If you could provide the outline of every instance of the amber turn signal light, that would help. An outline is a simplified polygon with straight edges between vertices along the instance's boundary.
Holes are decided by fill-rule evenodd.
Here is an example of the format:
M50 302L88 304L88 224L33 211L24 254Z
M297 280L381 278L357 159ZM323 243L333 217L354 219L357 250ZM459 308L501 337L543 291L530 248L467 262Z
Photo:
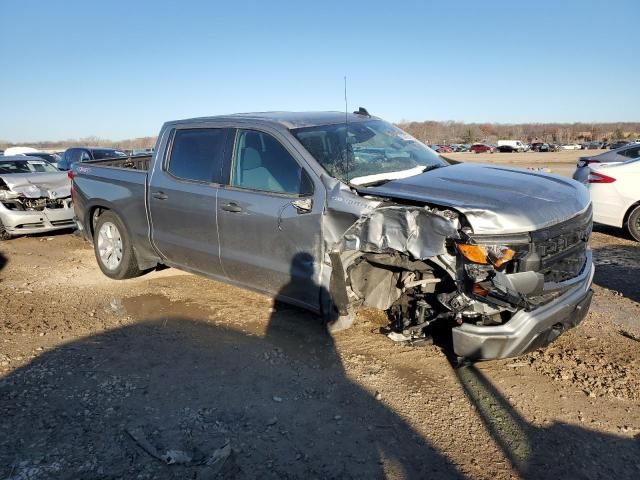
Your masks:
M516 254L514 250L506 246L467 244L458 243L456 245L459 252L468 260L474 263L482 264L486 264L490 263L497 268L499 268L514 258Z
M475 263L484 264L488 264L487 253L486 248L480 245L462 244L457 244L457 248L460 253L468 260Z

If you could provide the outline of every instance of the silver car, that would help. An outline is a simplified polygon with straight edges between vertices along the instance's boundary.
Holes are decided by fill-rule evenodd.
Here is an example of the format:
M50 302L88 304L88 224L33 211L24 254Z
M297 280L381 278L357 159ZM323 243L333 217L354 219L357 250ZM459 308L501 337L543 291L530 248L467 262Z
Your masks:
M0 160L0 240L5 240L17 235L45 232L62 229L75 227L74 214L71 198L70 183L66 173L60 171L54 166L40 158L24 156L2 156Z

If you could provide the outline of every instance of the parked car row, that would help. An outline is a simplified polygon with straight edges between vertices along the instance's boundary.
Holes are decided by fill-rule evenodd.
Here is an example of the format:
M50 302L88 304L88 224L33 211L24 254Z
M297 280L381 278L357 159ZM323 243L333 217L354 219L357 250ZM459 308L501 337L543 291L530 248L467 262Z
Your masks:
M512 153L532 151L533 152L556 152L564 150L610 149L616 149L625 146L640 144L639 140L633 141L601 142L598 141L586 143L564 143L560 144L538 141L527 143L516 140L498 140L496 144L482 143L482 142L471 144L432 144L428 146L439 154L446 153L469 152L477 153L492 152Z
M470 145L466 144L453 144L447 145L433 144L428 146L438 153L452 153L465 152L469 151Z
M525 143L518 140L499 140L496 144L482 143L475 143L470 145L462 144L443 145L435 144L429 146L438 153L466 152L479 153L492 153L496 152L507 153L518 153L531 151L536 152L556 152L562 150L578 150L582 148L580 144L558 144L542 142Z
M605 141L594 141L582 144L581 147L583 149L587 149L591 150L598 149L608 149L612 150L620 148L624 146L635 144L640 144L640 139L635 139L633 140L629 140Z

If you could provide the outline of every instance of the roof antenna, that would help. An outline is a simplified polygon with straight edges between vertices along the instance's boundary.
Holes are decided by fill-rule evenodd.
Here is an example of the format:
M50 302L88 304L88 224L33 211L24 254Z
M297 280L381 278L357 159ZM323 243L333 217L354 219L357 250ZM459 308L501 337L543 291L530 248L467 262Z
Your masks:
M345 113L345 124L348 124L348 106L347 87L347 78L348 77L344 76L344 93Z
M347 142L348 138L348 108L347 85L347 77L345 74L344 79L344 91L345 113L345 133L344 152L346 167L346 176L347 184L349 181L349 169L348 146Z

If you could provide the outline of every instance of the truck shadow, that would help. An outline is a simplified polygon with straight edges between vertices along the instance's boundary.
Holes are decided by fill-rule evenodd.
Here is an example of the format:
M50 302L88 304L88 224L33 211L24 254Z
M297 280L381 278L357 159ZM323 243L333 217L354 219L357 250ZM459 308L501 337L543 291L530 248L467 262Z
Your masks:
M599 286L622 293L626 297L636 302L640 302L640 284L637 279L640 278L640 247L635 245L607 245L594 249L594 262L596 266L594 281Z
M8 260L6 256L1 252L0 253L0 271L2 271L8 262Z
M314 316L287 308L274 311L266 339L188 318L175 317L143 321L66 344L44 353L0 381L0 478L211 478L211 468L203 464L229 440L233 451L224 464L222 475L229 478L462 478L462 474L397 415L346 376L330 336ZM185 451L191 459L187 464L168 464L147 452L156 450L160 455L170 450Z
M514 408L479 370L473 366L467 366L454 370L468 398L475 407L484 424L498 445L523 479L558 478L601 478L636 479L640 477L640 435L633 439L627 439L562 423L556 423L547 427L537 427L526 422Z

